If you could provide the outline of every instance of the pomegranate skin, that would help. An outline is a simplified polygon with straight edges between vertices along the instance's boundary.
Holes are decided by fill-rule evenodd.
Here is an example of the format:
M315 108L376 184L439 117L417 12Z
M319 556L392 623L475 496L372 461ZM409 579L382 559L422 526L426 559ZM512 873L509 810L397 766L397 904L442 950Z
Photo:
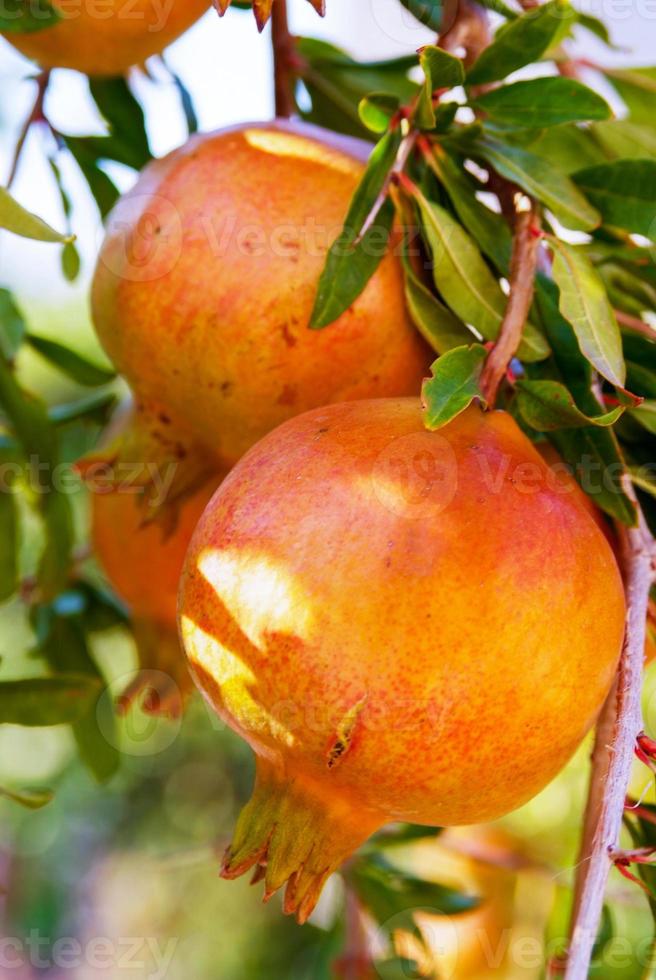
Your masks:
M134 189L121 200L110 217L91 290L94 323L105 350L132 387L142 406L163 406L186 445L198 443L222 466L231 467L256 441L286 419L319 405L345 400L417 393L434 356L410 322L405 306L400 260L388 253L361 295L337 321L323 330L307 329L326 252L339 232L370 146L302 123L249 124L195 137L170 155L147 166Z
M140 667L139 672L121 696L120 707L125 711L145 693L144 708L152 714L179 715L193 686L178 637L176 617L177 593L186 550L199 517L224 474L216 473L157 519L148 513L146 488L132 485L127 475L112 492L90 492L91 538L95 555L112 587L129 608ZM108 430L109 441L117 447L131 438L137 416L132 408L120 412Z
M377 827L393 819L442 826L486 822L514 809L535 795L558 773L592 725L610 687L623 636L625 604L621 579L613 552L578 487L554 474L508 413L470 408L436 433L425 431L417 399L383 399L324 407L287 422L253 448L225 480L196 527L185 565L180 596L181 632L194 677L210 704L253 748L258 758L255 793L239 821L222 873L231 878L255 865L268 894L289 880L285 909L303 921L312 909L327 875Z
M122 74L134 65L140 64L152 55L159 53L200 18L209 7L209 0L175 0L159 7L150 0L103 0L100 16L93 1L81 0L77 5L63 0L51 0L53 7L61 12L61 19L54 26L30 33L7 33L3 35L22 54L38 63L43 68L65 68L74 69L92 76L108 76Z

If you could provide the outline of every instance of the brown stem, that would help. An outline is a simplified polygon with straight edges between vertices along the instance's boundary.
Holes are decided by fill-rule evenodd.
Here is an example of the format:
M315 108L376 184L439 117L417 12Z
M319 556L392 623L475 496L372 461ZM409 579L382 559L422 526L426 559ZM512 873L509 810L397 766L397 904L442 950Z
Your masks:
M510 289L508 301L498 337L484 364L480 385L489 407L494 407L499 387L521 342L523 331L533 299L539 242L540 218L534 202L529 210L520 212L516 217L510 270Z
M585 980L588 974L593 949L602 913L606 883L618 843L637 736L642 729L641 691L645 636L650 587L654 579L653 562L654 542L640 511L639 524L635 529L616 524L622 547L622 565L627 601L626 633L617 676L598 723L592 759L591 778L575 887L569 949L565 971L565 980Z
M286 0L274 0L271 16L274 69L275 113L277 118L288 118L292 116L295 110L294 87L295 76L293 68L294 58L294 40L289 30Z
M656 330L648 323L636 317L619 310L615 310L615 315L619 323L624 326L647 337L652 340L656 340Z
M334 964L334 974L342 980L369 980L373 975L371 954L359 899L347 881L346 883L345 914L346 933L344 948L340 957Z
M45 98L50 78L50 70L45 70L36 77L37 91L33 106L22 128L16 145L6 186L10 188L15 179L23 149L29 132L32 125L37 122L45 122L44 107Z

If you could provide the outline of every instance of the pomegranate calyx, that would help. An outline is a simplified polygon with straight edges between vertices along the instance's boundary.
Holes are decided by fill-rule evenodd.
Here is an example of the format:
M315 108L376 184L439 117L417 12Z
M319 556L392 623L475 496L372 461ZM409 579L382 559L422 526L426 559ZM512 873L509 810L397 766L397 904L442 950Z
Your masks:
M253 883L264 880L264 900L268 901L285 883L284 913L295 916L300 925L306 922L315 907L327 878L385 821L382 815L364 812L354 806L339 793L333 797L317 789L312 781L303 777L277 771L272 765L259 758L253 796L240 815L232 843L225 853L221 873L222 878L234 879L254 868Z

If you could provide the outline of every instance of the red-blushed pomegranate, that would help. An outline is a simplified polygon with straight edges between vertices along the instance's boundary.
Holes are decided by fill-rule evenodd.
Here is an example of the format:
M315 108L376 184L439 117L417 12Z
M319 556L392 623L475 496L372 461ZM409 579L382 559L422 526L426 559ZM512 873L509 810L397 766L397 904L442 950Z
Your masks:
M223 474L213 474L192 493L166 512L165 519L149 516L145 488L138 484L136 472L128 468L119 471L113 491L97 474L97 486L89 474L91 510L91 535L94 552L114 590L129 607L140 666L138 674L120 700L124 709L146 691L143 708L154 714L179 714L193 686L179 642L176 619L177 592L185 554L195 526L204 508L219 484ZM131 410L122 412L109 428L110 441L115 446L131 438L135 416Z
M257 756L256 785L225 858L222 875L231 879L254 867L269 896L288 881L285 908L303 921L309 915L328 875L380 825L398 820L435 825L471 824L496 818L530 799L562 768L594 721L609 688L621 646L625 608L622 584L614 554L576 485L564 487L508 413L471 408L436 433L424 430L420 401L407 398L345 403L314 410L286 423L255 446L228 476L199 521L186 559L179 604L182 637L196 682L219 715L250 743Z
M203 453L222 466L232 466L257 440L286 419L316 406L337 401L418 393L433 356L410 322L405 308L402 269L391 249L357 301L334 323L321 331L308 328L326 250L339 233L370 146L302 123L250 124L193 138L180 149L148 166L132 191L121 200L110 217L92 288L93 317L103 347L134 390L143 411L155 419L163 410L190 458Z
M209 0L168 0L164 4L151 0L103 0L99 5L93 0L50 0L61 19L55 25L37 31L4 33L4 37L25 56L36 61L44 68L71 68L92 76L117 75L159 53L200 18L209 7Z

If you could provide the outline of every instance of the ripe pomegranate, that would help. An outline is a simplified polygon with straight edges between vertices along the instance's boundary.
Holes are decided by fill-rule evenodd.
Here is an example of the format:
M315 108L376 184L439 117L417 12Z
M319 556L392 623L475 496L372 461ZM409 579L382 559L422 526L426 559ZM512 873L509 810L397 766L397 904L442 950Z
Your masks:
M255 446L226 479L199 521L186 559L179 605L182 637L196 682L219 714L251 744L258 758L254 796L241 815L222 873L232 879L254 866L269 895L288 881L285 909L306 920L327 876L375 829L392 820L448 826L491 820L529 800L562 768L594 721L610 685L622 642L625 605L621 580L613 552L577 488L567 492L508 413L470 408L436 433L425 431L418 399L384 399L327 406L290 420Z
M144 709L155 714L179 714L186 698L193 688L178 637L176 619L177 592L185 554L195 526L204 508L220 482L221 474L215 474L189 496L181 500L176 510L167 513L168 524L160 520L149 520L145 503L145 488L136 484L126 469L125 478L109 493L107 483L101 481L96 488L91 482L91 529L94 551L111 585L129 607L140 666L139 673L120 699L124 710L145 691ZM129 438L134 415L128 414L112 427L114 436L117 428L124 429L122 438Z
M61 20L52 26L30 33L7 33L3 35L25 56L36 61L44 68L69 68L94 76L117 75L159 53L194 23L209 7L209 0L170 0L159 4L150 0L103 0L100 11L95 3L84 0L51 0L52 5L60 14Z
M202 454L229 468L262 436L288 418L324 403L418 392L433 356L411 324L405 309L401 267L397 258L388 253L358 300L332 325L319 331L307 329L327 248L339 232L369 147L301 123L249 124L191 139L185 146L146 168L134 189L119 202L109 221L92 288L93 315L100 340L120 372L127 378L146 413L155 418L164 410L190 459Z

